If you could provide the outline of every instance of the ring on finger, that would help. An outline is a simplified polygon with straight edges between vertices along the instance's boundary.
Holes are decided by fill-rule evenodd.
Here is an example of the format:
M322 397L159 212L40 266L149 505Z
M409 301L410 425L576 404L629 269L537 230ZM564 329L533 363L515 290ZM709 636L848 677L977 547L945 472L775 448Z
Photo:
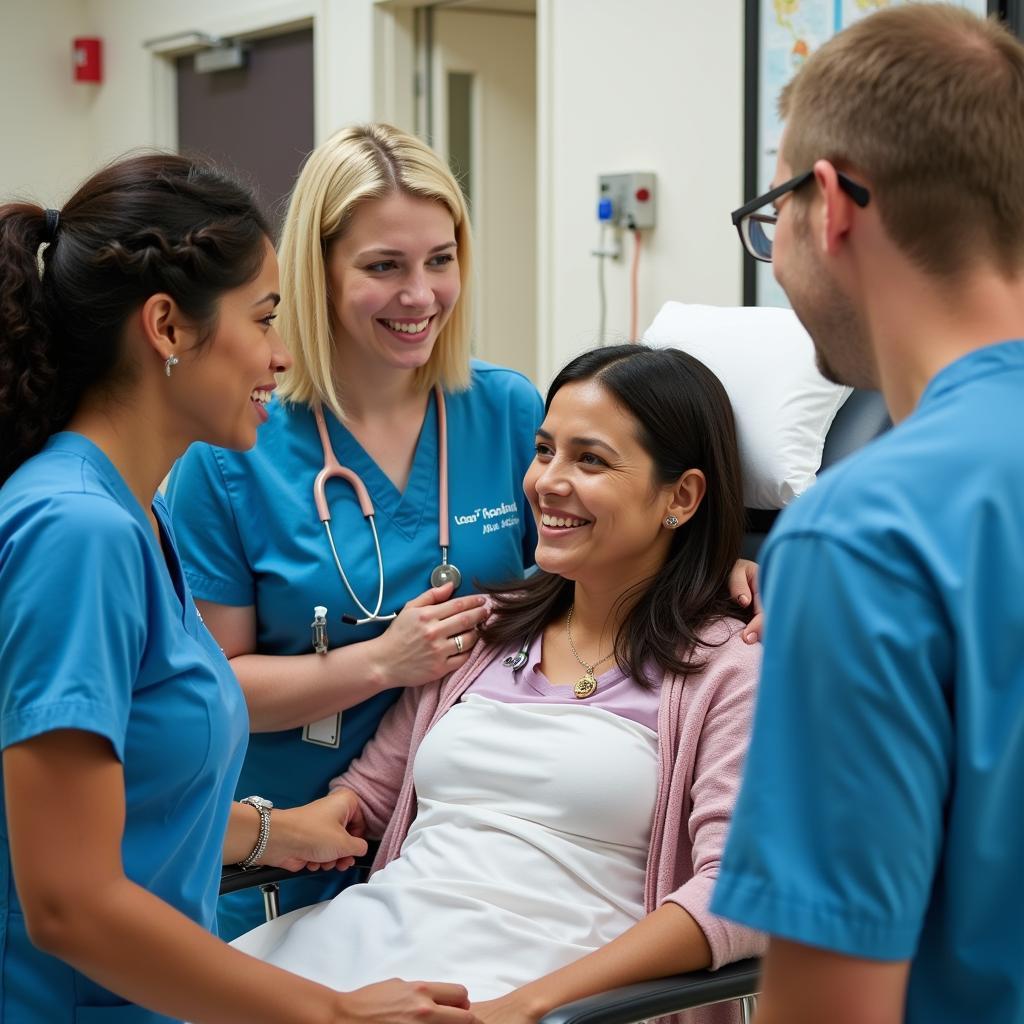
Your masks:
M463 641L461 635L455 635L453 638L456 648L457 654L462 654L464 648Z

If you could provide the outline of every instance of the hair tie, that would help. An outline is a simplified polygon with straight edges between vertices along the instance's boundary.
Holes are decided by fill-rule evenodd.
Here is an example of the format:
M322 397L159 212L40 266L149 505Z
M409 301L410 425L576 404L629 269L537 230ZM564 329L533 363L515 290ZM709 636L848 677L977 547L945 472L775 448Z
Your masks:
M44 210L45 222L44 241L50 243L54 242L61 214L58 210L48 208Z

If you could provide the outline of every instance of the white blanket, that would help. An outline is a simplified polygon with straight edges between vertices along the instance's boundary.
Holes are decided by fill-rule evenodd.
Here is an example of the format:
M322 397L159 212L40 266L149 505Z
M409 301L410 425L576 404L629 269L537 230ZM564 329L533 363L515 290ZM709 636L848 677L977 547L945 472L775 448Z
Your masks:
M657 737L650 729L599 708L573 705L506 704L471 694L445 716L423 741L414 765L419 810L398 859L363 884L349 888L333 900L285 916L238 938L233 945L289 970L344 991L395 976L411 980L454 981L468 986L472 1000L491 999L572 961L610 941L642 917L644 882L657 780Z

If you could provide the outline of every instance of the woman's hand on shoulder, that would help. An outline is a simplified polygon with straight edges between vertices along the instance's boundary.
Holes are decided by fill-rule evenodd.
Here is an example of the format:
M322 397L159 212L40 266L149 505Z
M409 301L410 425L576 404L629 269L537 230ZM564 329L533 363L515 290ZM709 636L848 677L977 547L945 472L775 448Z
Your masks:
M758 586L758 564L751 560L739 559L731 570L728 583L730 595L736 604L746 609L752 606L754 614L749 623L744 629L742 635L746 643L753 644L759 641L763 633L764 617Z
M382 635L368 643L375 646L376 673L381 682L381 688L420 686L438 679L462 667L479 638L476 627L487 618L486 598L480 595L450 598L454 587L449 583L441 587L432 588L406 604Z
M341 1012L337 1019L340 1024L480 1024L479 1018L469 1009L468 993L463 986L454 984L419 982L406 982L396 978L338 995Z
M358 799L352 791L344 788L333 791L325 797L297 807L272 810L271 830L266 852L260 863L295 871L304 869L343 870L352 866L356 857L366 854L367 844L363 837L365 825Z

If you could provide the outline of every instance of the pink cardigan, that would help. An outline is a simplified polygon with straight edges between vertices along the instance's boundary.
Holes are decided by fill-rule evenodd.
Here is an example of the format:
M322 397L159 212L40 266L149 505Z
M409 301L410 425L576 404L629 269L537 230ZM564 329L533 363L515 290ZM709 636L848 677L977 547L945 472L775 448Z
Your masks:
M737 621L716 622L704 631L704 639L722 646L699 648L697 657L707 665L684 681L669 674L662 683L658 723L659 779L646 876L645 909L649 913L665 901L673 901L686 909L702 928L711 950L712 968L763 952L767 942L760 934L712 914L708 908L738 790L749 734L760 662L760 648L743 643ZM360 799L370 838L382 838L373 869L377 870L397 857L416 813L416 801L410 766L424 737L486 667L503 652L479 643L465 665L440 683L408 689L386 716L361 756L329 786L351 788ZM683 1018L694 1024L723 1024L736 1019L733 1006L728 1004L695 1012Z

